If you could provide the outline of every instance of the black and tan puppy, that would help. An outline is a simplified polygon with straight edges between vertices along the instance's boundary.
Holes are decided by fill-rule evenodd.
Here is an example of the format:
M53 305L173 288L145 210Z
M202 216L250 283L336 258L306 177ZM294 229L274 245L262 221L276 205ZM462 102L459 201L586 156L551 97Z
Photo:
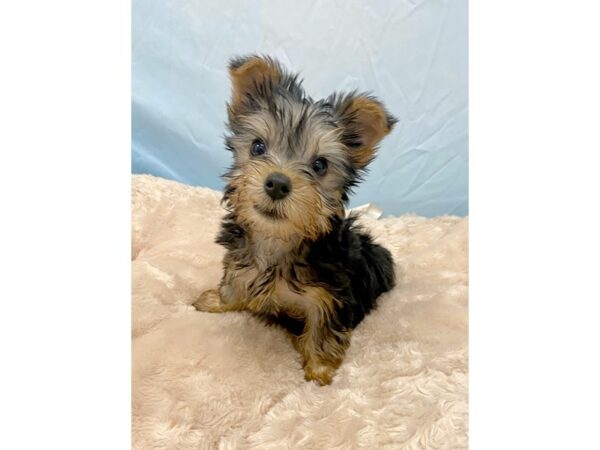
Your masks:
M393 262L389 252L373 242L369 235L355 227L352 219L344 218L347 196L375 155L377 143L390 131L396 121L375 97L358 93L336 94L316 102L306 95L297 76L287 72L274 60L267 57L250 56L231 60L229 68L233 88L231 101L228 105L229 133L226 139L227 148L233 152L234 162L226 177L227 182L223 202L229 212L225 218L217 241L228 249L224 259L224 275L218 290L205 291L194 305L198 310L216 312L247 310L272 323L278 323L290 331L295 346L303 356L306 379L328 385L349 344L351 331L375 305L377 297L394 286Z

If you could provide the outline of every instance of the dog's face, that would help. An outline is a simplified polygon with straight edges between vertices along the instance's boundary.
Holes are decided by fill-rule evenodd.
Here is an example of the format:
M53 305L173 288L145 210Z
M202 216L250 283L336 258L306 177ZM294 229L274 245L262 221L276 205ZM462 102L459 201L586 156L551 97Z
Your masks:
M226 139L227 146L234 154L234 164L226 176L228 182L224 199L240 221L249 227L253 232L286 239L296 236L313 240L330 230L331 219L336 216L343 217L348 191L360 180L360 175L374 157L377 144L389 132L396 121L374 97L353 93L344 95L334 94L325 100L315 101L306 96L296 76L286 73L277 62L269 58L252 56L232 60L229 69L233 87L228 112L230 134Z

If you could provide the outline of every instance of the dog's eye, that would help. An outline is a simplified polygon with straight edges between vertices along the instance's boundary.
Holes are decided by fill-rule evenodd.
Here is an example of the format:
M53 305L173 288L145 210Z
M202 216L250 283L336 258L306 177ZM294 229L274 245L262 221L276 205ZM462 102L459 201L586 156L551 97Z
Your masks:
M263 155L266 151L266 146L261 140L257 139L253 141L251 148L251 155L254 156L258 156Z
M322 176L326 174L328 165L326 159L322 158L318 158L313 162L312 167L316 174Z

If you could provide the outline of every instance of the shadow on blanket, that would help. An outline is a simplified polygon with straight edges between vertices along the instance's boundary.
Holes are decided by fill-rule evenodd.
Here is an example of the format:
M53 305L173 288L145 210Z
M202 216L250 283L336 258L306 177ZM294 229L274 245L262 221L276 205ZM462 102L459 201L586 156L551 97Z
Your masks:
M147 175L135 175L132 180L132 436L134 449L263 448L312 448L319 449L378 448L466 448L468 431L468 219L455 217L426 218L411 216L375 220L363 216L360 220L395 257L398 286L380 298L379 307L356 328L347 355L331 386L322 387L305 382L300 357L282 331L264 325L246 313L209 314L197 312L190 305L204 289L216 287L220 279L223 249L213 241L223 212L219 204L221 193L205 188L195 188Z

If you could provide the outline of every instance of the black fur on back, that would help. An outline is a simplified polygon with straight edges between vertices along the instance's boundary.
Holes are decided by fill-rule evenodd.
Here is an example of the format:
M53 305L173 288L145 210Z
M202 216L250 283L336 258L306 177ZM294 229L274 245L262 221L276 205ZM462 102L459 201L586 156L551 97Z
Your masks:
M336 318L340 326L347 329L353 329L376 304L376 299L383 293L392 289L395 284L395 277L392 257L388 250L374 242L370 235L361 230L354 224L355 219L351 217L343 220L334 218L332 232L313 243L307 257L307 262L315 271L320 281L326 284L342 304Z

